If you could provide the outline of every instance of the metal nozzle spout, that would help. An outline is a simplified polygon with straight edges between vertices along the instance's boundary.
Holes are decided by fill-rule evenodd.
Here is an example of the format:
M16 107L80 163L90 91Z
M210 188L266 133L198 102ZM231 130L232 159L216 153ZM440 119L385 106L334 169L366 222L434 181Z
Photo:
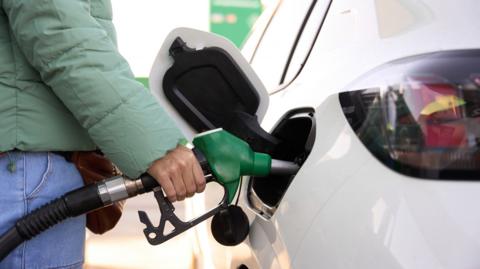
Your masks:
M275 175L295 175L298 171L300 168L300 166L293 162L286 161L280 160L272 159L271 165L271 169L270 174Z

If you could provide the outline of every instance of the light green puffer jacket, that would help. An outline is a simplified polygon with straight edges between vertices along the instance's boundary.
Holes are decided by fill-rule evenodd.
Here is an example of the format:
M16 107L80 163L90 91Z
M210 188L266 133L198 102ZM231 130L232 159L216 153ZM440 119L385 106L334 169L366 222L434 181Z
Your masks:
M117 51L111 11L110 0L1 0L0 21L0 152L15 149L26 151L67 151L100 149L128 176L135 177L146 170L152 162L160 157L169 149L175 146L181 135L177 128L155 101L153 96L135 79L126 61Z

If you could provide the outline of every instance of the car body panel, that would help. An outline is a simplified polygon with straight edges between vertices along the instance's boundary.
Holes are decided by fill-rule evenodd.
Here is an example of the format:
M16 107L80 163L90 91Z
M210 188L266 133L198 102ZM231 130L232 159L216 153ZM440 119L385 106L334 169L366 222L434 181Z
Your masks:
M475 253L480 243L480 232L477 226L480 221L480 214L472 213L472 206L480 201L478 196L480 185L476 182L438 181L413 178L396 173L381 163L365 148L342 115L337 95L332 95L317 109L317 114L326 115L318 120L319 126L330 126L319 133L317 139L322 139L321 146L315 148L287 192L278 210L271 220L269 233L276 233L277 241L281 241L290 257L292 268L316 268L320 265L326 268L477 268L480 264ZM265 259L259 251L257 259L261 260Z
M273 89L268 109L259 110L262 117L266 110L262 125L265 130L272 130L285 112L300 107L314 107L317 130L314 148L287 190L274 215L269 220L256 214L247 200L249 178L244 178L238 203L245 210L251 224L249 237L238 246L227 248L221 246L205 235L199 244L215 249L213 258L219 268L239 268L242 264L250 268L432 268L476 268L480 266L476 253L480 243L479 216L472 207L479 202L480 182L426 180L408 177L395 172L378 161L359 140L344 116L338 97L338 91L353 90L351 85L358 78L377 67L394 60L425 53L450 50L480 48L480 39L476 36L480 20L477 0L449 1L427 0L375 0L371 1L333 0L312 50L300 74L292 81ZM257 72L267 75L270 62L266 60L253 65ZM152 87L158 90L162 72L155 72ZM204 233L209 233L209 223L199 225ZM282 36L269 36L281 43ZM157 61L168 61L159 54ZM201 45L204 35L196 40ZM283 4L294 0L282 0ZM288 13L284 19L288 24Z
M419 1L350 1L334 0L313 50L301 74L289 85L271 97L270 107L262 124L267 129L271 129L284 112L300 106L317 107L317 138L314 150L306 161L290 186L277 211L268 224L262 224L265 234L276 234L270 240L278 257L287 255L290 264L281 266L296 268L439 268L447 267L470 268L478 267L478 262L473 253L478 244L478 234L474 226L480 220L466 210L476 200L475 194L480 184L469 182L441 182L409 178L396 173L384 166L374 158L358 140L342 113L336 93L350 88L352 81L376 67L393 60L423 53L448 50L480 48L480 41L473 33L478 29L477 2L472 0L459 2ZM269 255L258 251L256 255L258 260L270 260ZM402 16L410 18L407 26L398 14L398 8L403 8ZM412 207L416 204L428 212L427 216L421 216L421 210ZM437 227L442 220L448 223L443 228ZM270 268L267 262L262 264L261 268ZM265 237L255 236L250 242ZM426 197L438 197L430 202ZM267 68L257 63L256 68ZM448 242L455 242L456 249ZM454 194L448 194L449 190L455 190ZM450 234L442 239L442 234ZM262 222L257 217L254 221ZM429 238L416 239L425 236Z

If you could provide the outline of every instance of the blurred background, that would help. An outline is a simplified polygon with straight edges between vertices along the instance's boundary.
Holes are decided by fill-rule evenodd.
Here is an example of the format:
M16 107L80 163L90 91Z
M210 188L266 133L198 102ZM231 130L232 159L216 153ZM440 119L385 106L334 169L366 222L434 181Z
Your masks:
M247 37L256 20L264 9L274 0L177 0L168 1L148 0L125 1L121 0L112 0L114 18L120 51L130 64L137 79L148 86L148 76L155 57L165 38L172 29L179 27L188 27L216 33L225 36L240 48ZM119 223L112 231L100 236L87 233L85 269L100 269L115 268L119 269L142 268L165 268L169 269L200 268L222 268L212 262L201 258L199 253L210 253L208 249L199 249L197 235L191 232L187 232L159 246L150 246L143 235L144 225L139 221L137 211L142 210L152 217L153 224L158 223L159 215L158 206L152 194L147 194L127 201L123 215ZM192 207L213 207L221 198L209 195L208 199L202 194L181 203L175 203L176 213L186 220L191 218ZM210 229L205 225L199 225L198 229ZM206 193L215 193L214 189Z
M210 31L227 37L240 48L252 27L262 11L272 0L178 0L173 1L139 0L133 2L118 0L112 0L114 19L114 23L117 29L119 49L123 56L127 58L136 76L141 79L147 78L154 59L164 39L171 30L178 27L188 27L206 31Z

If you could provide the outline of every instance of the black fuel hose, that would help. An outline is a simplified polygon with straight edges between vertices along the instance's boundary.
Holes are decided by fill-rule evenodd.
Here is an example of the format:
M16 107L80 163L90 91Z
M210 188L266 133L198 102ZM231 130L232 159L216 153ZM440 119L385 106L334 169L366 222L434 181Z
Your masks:
M18 246L25 241L29 240L55 225L71 217L76 217L109 205L115 201L110 201L106 202L102 200L99 190L106 180L95 184L88 185L70 192L62 196L35 210L31 213L18 220L13 227L0 237L0 261ZM156 180L148 174L143 174L140 178L144 189L127 198L135 196L141 193L148 192L159 186Z
M121 177L115 177L108 179L76 189L46 204L20 219L7 232L0 236L0 262L12 251L23 242L29 240L55 225L69 218L78 216L108 206L115 202L127 199L153 190L159 186L156 180L145 172L138 180L133 180ZM210 173L208 163L204 155L196 149L192 149L203 170L206 175Z
M158 181L146 173L136 180L132 180L118 176L76 189L52 201L20 219L7 232L0 236L0 262L12 251L23 242L29 240L55 225L71 217L76 217L112 204L112 203L130 198L143 193L149 192L159 187ZM281 174L285 173L294 174L298 170L298 166L288 164L287 162L276 161L272 163L272 172ZM192 149L203 170L205 175L211 174L208 163L204 155L196 149ZM213 180L210 175L206 181Z
M107 206L112 203L105 203L101 198L98 190L101 183L86 186L72 191L62 196L35 210L31 213L25 216L16 222L15 226L13 227L0 237L0 262L4 258L19 245L25 241L29 240L34 237L53 226L69 218L78 216L103 207ZM144 175L145 180L149 186L153 186L152 181L156 181L148 175Z

